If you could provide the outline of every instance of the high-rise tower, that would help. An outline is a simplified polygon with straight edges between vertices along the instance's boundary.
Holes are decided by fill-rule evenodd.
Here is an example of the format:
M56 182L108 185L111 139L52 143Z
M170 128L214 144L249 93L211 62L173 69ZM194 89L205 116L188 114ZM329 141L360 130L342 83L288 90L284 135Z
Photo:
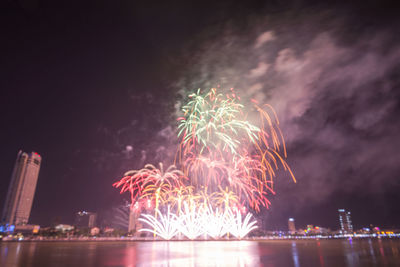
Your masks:
M341 231L343 233L353 233L353 227L351 219L351 213L342 209L340 209L338 210L339 214L339 219Z
M29 219L34 196L41 163L41 156L35 152L29 154L20 150L18 153L12 174L4 207L1 222L6 224L15 225L23 225L27 224Z
M296 232L295 223L295 222L294 218L289 218L288 222L288 226L289 232L293 234L294 233Z

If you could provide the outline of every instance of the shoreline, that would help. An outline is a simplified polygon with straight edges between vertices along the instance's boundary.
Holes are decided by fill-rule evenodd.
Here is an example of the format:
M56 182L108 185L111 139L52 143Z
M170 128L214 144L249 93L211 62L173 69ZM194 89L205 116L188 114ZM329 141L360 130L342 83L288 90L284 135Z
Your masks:
M400 234L395 234L388 236L344 236L336 237L332 236L314 237L266 237L248 238L238 239L234 238L208 239L173 239L169 240L161 239L148 238L126 237L96 237L74 238L26 238L18 240L19 239L7 239L3 238L0 242L122 242L188 242L194 241L199 242L212 242L247 241L258 241L256 242L265 241L298 241L321 240L352 240L375 239L400 239Z

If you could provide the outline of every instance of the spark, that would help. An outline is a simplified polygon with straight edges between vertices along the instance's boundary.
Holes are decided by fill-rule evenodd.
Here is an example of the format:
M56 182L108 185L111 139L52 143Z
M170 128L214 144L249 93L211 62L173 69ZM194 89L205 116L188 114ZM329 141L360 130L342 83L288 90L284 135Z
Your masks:
M242 216L239 210L234 211L228 210L228 224L229 229L228 231L234 236L239 239L241 239L245 237L248 233L257 228L257 224L256 226L257 221L250 221L252 216L251 213L248 213L243 221L242 220Z
M178 118L177 135L180 140L175 158L175 164L165 170L161 162L158 168L150 164L145 165L142 169L129 171L117 182L112 185L120 189L120 193L130 192L132 207L139 213L145 205L139 203L147 201L147 211L154 209L154 215L142 214L142 221L153 227L153 229L141 229L168 240L178 235L191 239L196 239L202 236L213 238L220 238L231 234L238 239L244 238L248 233L257 228L257 221L252 219L251 212L260 212L261 207L269 207L270 203L268 196L274 193L274 180L279 167L288 172L293 181L297 182L293 173L286 161L287 155L284 137L279 127L279 121L273 108L268 104L262 105L253 100L247 103L232 88L226 93L219 92L220 89L214 88L205 92L200 89L188 96L188 101L182 108L183 117ZM166 216L160 212L167 207ZM242 221L242 213L246 215Z
M144 228L139 230L139 232L149 232L159 236L165 240L169 240L173 238L179 232L178 228L179 224L177 224L178 219L176 215L170 212L170 207L168 206L167 214L163 215L159 210L156 210L156 214L160 215L158 219L154 216L147 214L142 214L143 218L139 218L139 220L150 225L153 229Z

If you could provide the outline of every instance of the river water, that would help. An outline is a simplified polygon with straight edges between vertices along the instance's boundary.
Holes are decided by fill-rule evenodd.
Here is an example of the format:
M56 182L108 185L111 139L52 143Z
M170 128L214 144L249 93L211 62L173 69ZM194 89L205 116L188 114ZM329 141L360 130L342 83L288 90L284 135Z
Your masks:
M300 241L282 240L256 241L167 241L146 242L124 241L67 241L59 242L55 241L23 242L0 242L0 267L12 267L16 266L27 267L35 266L42 267L53 266L57 267L72 266L96 267L101 266L249 266L269 266L273 267L290 266L298 267L319 266L400 266L400 239L365 239L361 240L304 240Z

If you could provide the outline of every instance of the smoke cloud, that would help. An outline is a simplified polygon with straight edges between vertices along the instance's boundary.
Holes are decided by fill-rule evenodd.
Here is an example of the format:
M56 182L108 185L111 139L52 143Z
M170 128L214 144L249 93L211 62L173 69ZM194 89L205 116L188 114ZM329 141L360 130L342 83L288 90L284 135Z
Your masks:
M242 95L273 106L279 116L281 128L286 138L288 150L288 160L298 180L298 185L291 184L288 175L281 173L277 180L277 192L282 206L296 203L295 208L301 208L312 203L320 203L332 197L338 191L347 192L382 193L398 182L400 151L400 140L397 136L400 129L398 121L399 111L399 85L400 47L392 29L375 27L364 33L351 32L347 29L353 21L335 19L333 12L324 12L314 16L307 12L293 17L284 14L248 20L247 26L235 31L231 25L218 34L209 29L197 40L201 45L187 54L190 68L175 86L185 89L181 91L182 96L198 88L206 89L220 85L224 88L234 87Z

